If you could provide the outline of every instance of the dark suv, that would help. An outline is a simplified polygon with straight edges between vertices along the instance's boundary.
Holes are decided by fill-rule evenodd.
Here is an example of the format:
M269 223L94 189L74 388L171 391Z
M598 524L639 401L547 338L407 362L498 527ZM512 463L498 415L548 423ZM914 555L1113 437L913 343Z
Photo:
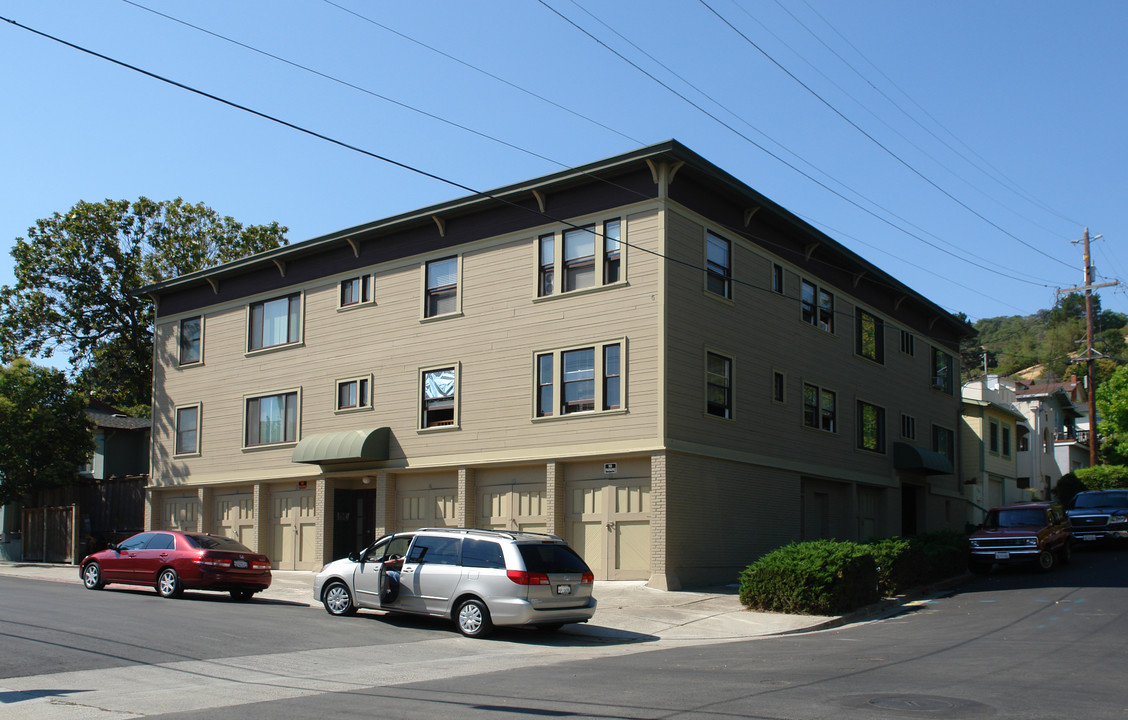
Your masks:
M1075 495L1066 511L1073 527L1074 538L1084 543L1115 540L1122 541L1128 540L1128 489L1116 489L1114 490L1086 491Z
M1071 557L1071 531L1069 519L1060 513L1056 507L1048 503L1022 503L989 509L983 524L969 539L970 548L969 567L972 572L985 573L995 564L1010 564L1033 563L1043 570L1051 570L1058 561L1068 563Z

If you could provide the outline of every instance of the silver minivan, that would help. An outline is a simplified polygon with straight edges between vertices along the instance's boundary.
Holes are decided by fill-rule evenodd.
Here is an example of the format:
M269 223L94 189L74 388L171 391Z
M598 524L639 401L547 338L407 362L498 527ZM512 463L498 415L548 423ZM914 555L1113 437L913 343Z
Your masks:
M364 550L324 566L314 580L314 596L332 616L352 615L360 608L452 618L461 633L469 637L483 637L495 626L528 625L554 631L566 623L587 622L595 612L596 601L592 596L594 575L582 558L557 536L537 533L453 528L427 528L382 536ZM388 576L384 563L403 558L398 583Z

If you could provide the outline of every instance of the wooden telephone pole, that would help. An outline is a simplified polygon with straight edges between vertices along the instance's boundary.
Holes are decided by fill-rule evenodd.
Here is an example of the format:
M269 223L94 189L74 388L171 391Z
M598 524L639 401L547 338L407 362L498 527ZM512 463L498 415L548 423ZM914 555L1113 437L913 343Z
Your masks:
M1092 289L1117 285L1117 281L1096 284L1092 284L1092 269L1089 230L1086 226L1083 237L1084 261L1084 274L1085 282L1083 286L1059 290L1059 293L1068 293L1084 290L1086 302L1086 352L1084 357L1076 358L1077 362L1084 360L1088 364L1086 377L1089 423L1089 448L1090 466L1096 466L1097 442L1094 361L1104 356L1095 350L1093 336ZM1097 235L1094 240L1103 236Z

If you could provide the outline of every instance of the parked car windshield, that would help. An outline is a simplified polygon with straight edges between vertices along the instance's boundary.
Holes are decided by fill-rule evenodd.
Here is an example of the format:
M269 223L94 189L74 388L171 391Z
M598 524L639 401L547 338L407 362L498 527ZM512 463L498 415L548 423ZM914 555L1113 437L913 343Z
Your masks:
M198 548L250 553L251 551L239 542L233 539L220 536L202 535L190 534L186 536L191 543Z
M558 544L519 544L519 549L525 563L527 571L543 573L581 573L590 570L585 562L569 546Z
M1039 527L1046 523L1045 511L1039 508L1031 508L1027 509L1008 509L1000 510L989 513L984 524L986 528L1004 528L1034 526Z
M1118 492L1086 493L1075 496L1072 507L1075 509L1080 508L1114 507L1121 508L1128 508L1128 491Z

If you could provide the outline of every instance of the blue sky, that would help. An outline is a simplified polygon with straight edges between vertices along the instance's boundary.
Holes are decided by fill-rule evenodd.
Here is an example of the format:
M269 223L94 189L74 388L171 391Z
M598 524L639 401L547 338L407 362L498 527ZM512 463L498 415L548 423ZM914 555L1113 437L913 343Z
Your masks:
M1128 3L1110 0L1067 3L1026 0L915 2L875 0L542 0L481 2L263 1L0 0L1 17L474 189L486 190L675 138L942 306L971 318L1030 314L1053 305L1056 290L1083 283L1082 231L1091 227L1097 281L1128 280L1126 222ZM0 183L0 285L13 283L10 247L36 220L85 200L183 197L250 224L278 220L296 242L466 194L463 190L278 125L0 22ZM1101 290L1103 307L1128 313L1127 286Z

